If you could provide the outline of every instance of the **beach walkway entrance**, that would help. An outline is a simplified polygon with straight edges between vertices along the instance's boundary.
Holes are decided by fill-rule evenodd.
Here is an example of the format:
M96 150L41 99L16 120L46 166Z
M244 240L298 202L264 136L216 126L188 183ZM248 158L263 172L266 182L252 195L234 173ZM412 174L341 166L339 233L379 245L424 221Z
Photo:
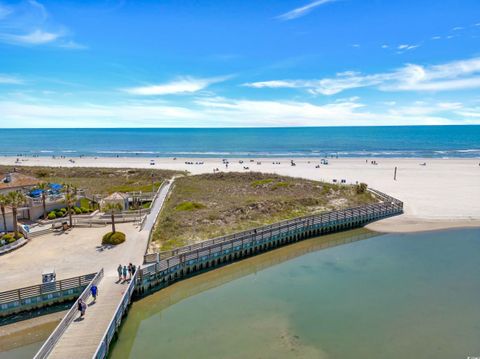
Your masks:
M119 282L116 267L118 263L110 263L111 267L106 267L104 275L98 285L98 296L95 304L91 297L85 301L88 305L84 319L78 319L79 315L64 328L59 325L47 340L38 353L35 358L63 358L90 359L96 357L104 358L102 345L113 324L115 326L119 310L123 310L124 301L127 293L134 287L130 281L124 282ZM153 203L151 212L147 216L141 229L134 240L148 238L169 191L173 181L169 181L160 190ZM143 256L131 261L137 266L143 262Z

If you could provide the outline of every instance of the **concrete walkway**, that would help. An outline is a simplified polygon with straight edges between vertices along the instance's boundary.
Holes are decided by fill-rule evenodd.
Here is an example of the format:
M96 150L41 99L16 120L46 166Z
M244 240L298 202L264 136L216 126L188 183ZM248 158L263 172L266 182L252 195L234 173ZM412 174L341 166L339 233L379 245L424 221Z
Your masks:
M123 283L118 281L117 267L118 263L111 263L111 267L105 268L105 275L98 286L99 294L96 303L92 303L92 297L87 302L88 306L85 317L81 320L74 320L60 338L48 358L66 358L91 359L93 356L105 333L128 286L127 282ZM144 239L149 236L168 193L172 183L170 181L161 191L153 204L152 209L145 221L143 229L137 233L136 239ZM138 257L133 263L137 266L143 263L143 257ZM145 241L139 241L139 243L145 243Z

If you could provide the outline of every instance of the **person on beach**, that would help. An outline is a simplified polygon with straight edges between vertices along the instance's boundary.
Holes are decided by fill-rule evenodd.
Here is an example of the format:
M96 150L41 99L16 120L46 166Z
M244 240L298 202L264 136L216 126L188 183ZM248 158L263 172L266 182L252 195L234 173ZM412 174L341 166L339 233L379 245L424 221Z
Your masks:
M96 302L96 300L98 293L98 289L96 285L92 285L90 289L92 297L93 297L93 302Z
M123 280L126 281L127 279L127 266L124 265L123 268L123 272L122 270L123 274Z
M136 266L134 265L132 265L132 277L134 275L136 270Z
M122 278L122 266L120 263L117 269L119 280L119 282Z

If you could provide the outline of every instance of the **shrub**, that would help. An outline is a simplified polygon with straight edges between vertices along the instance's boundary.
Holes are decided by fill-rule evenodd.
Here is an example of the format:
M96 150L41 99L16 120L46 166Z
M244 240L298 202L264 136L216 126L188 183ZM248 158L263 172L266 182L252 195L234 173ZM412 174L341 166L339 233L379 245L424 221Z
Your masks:
M59 211L55 211L56 218L60 218L64 216L65 214L65 212Z
M104 235L102 239L102 245L116 245L120 244L124 242L126 238L125 234L117 231L118 232L112 233L114 232L109 232Z
M53 211L52 211L48 214L47 218L50 220L56 219L57 217L56 213Z
M61 208L59 211L63 212L65 214L67 212L67 208Z
M84 207L80 207L81 212L84 213L89 213L90 211L88 208Z
M81 208L77 207L74 207L73 209L76 215L77 214L82 214L82 212Z
M191 211L193 210L205 208L206 207L202 204L197 202L193 202L187 201L188 202L184 202L176 206L175 209L178 211Z
M10 234L6 234L1 238L6 244L10 244L16 241L16 240L13 233L8 233ZM19 237L19 239L23 237L21 234Z
M355 186L356 192L357 194L361 194L366 192L368 187L369 186L365 183L361 183Z

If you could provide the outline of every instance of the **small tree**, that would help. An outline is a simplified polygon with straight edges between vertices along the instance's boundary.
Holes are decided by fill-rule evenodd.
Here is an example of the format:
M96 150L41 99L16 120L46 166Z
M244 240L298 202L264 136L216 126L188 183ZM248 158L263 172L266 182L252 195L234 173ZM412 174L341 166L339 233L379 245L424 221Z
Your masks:
M18 207L24 203L25 203L26 199L25 195L23 193L14 191L7 194L9 202L12 207L13 217L14 235L17 240L19 238L17 224L17 211Z
M115 225L115 213L116 213L122 210L122 208L121 204L117 203L109 203L104 206L104 211L110 213L111 215L112 229L112 233L114 233L116 232Z
M38 189L42 191L42 196L43 214L43 218L46 219L47 219L46 202L46 193L48 189L48 184L46 183L41 183L38 185Z
M69 217L69 226L71 227L73 226L72 213L72 208L77 198L76 194L77 190L76 188L69 184L64 184L64 191L65 203L67 206L68 213Z
M2 214L3 220L3 227L5 232L7 231L6 218L6 206L10 204L8 196L0 194L0 209Z

